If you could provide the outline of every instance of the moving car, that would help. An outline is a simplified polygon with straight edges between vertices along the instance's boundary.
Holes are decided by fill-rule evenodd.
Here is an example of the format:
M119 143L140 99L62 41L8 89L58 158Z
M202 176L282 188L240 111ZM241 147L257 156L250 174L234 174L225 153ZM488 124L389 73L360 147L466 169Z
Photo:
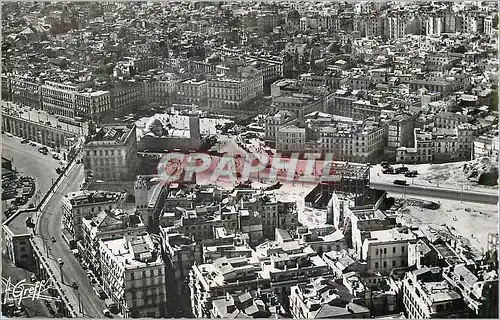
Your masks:
M394 180L394 182L392 182L396 185L399 185L406 186L407 184L406 180Z

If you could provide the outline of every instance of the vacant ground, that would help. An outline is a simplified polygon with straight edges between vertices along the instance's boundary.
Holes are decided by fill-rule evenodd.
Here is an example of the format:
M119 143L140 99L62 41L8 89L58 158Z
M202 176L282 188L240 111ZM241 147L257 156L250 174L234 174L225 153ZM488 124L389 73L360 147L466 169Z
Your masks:
M477 184L476 182L468 180L463 168L467 161L461 161L463 162L458 162L438 164L428 164L406 165L410 171L417 170L419 174L416 178L407 178L402 174L398 175L386 174L382 174L382 169L380 165L372 166L370 174L372 182L382 182L391 183L396 179L405 179L408 183L423 186L428 186L441 187L453 189L461 189L463 185L464 190L492 192L496 192L498 186L491 187ZM393 165L394 169L402 165Z
M458 201L446 200L428 199L436 202L440 202L442 208L435 210L427 209L416 206L411 206L407 207L410 211L403 215L403 219L411 224L419 226L424 229L429 227L437 228L441 228L445 225L455 234L461 235L470 241L470 245L479 252L487 248L487 237L489 233L498 233L498 211L497 206L474 203L461 203Z

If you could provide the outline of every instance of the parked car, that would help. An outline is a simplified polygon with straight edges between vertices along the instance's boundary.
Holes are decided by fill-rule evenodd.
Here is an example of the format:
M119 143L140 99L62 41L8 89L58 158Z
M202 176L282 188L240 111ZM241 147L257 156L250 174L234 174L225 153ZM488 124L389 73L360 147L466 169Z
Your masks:
M409 171L408 167L402 166L403 167L399 167L395 169L395 172L398 174L405 173Z
M101 299L103 299L105 295L104 290L101 288L97 286L94 286L93 289L97 296Z
M389 167L385 169L381 172L384 174L393 174L395 173L393 168L391 167Z
M23 139L21 142L21 144L25 144L29 143L29 140L27 139Z
M104 316L109 318L113 318L112 317L111 313L109 309L105 309L102 311Z
M54 159L57 160L59 160L59 155L55 153L52 155L53 160Z
M29 145L32 146L36 146L36 143L32 142L30 142Z
M418 171L409 171L405 173L405 177L416 177L418 175Z
M382 168L386 168L390 167L389 163L385 161L382 161L381 164Z
M396 185L400 185L405 186L407 185L407 181L405 180L394 180L393 184L394 183Z

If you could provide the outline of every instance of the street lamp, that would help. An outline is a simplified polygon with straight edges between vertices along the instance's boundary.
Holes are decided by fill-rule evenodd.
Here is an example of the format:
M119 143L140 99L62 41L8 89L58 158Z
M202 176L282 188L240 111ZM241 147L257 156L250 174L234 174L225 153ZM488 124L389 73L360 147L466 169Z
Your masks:
M82 313L81 300L81 296L79 291L77 292L78 296L78 301L79 313Z
M463 203L463 199L464 185L463 181L461 181L461 203Z
M64 284L63 272L62 268L64 264L65 263L61 260L59 260L59 266L61 278L61 283Z

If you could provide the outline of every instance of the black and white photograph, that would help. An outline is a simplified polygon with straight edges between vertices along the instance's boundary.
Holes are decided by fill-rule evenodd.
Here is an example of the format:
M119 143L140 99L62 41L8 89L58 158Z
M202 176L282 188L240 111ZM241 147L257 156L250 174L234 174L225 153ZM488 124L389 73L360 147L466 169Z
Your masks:
M499 319L498 235L499 231L499 127L498 123L499 1L331 1L17 1L1 0L1 153L2 159L1 318L211 318L298 319L374 318L385 319L472 318Z

